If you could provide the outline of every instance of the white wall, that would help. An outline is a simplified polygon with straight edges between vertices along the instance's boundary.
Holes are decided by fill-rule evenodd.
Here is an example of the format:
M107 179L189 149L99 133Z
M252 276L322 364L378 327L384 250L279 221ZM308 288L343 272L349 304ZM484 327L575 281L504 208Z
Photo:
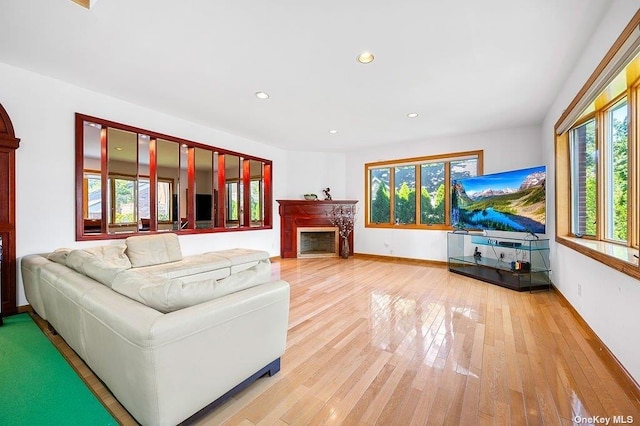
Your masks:
M640 282L630 277L565 247L552 242L551 253L552 279L556 287L568 300L635 379L640 382L640 341L636 338L640 333L640 311L637 306L640 301ZM547 188L548 198L554 199L555 191L551 183L555 181L554 164L554 147L555 141L553 131L555 123L596 67L640 6L637 0L614 0L610 9L596 30L576 65L572 74L551 106L542 126L543 144L543 155L549 171ZM555 210L552 208L547 215L549 235L555 235ZM578 284L582 289L582 296L578 295Z
M287 168L286 185L286 197L289 199L301 199L305 193L315 193L319 199L325 199L322 190L328 187L333 199L345 199L345 155L341 153L331 153L290 151L286 153Z
M180 237L183 253L188 254L230 247L250 247L269 251L271 255L279 255L280 245L279 234L280 224L276 199L285 198L299 198L301 190L319 191L324 185L332 187L332 192L340 196L344 194L344 161L334 155L317 154L313 155L295 154L288 155L285 151L199 125L21 69L0 63L0 101L11 118L16 136L22 140L16 153L17 183L16 199L17 233L16 250L18 258L31 253L46 252L61 247L73 248L115 243L111 241L76 242L75 238L74 113L78 112L215 146L270 159L273 163L274 183L273 230L192 235ZM27 305L18 270L18 305ZM336 164L337 170L328 166Z
M474 150L484 150L484 174L542 165L541 135L539 126L529 126L472 134L441 137L423 141L408 143L396 143L354 152L347 153L347 187L346 198L359 200L359 212L355 232L355 252L360 253L442 261L446 261L446 231L409 230L405 229L376 229L364 227L364 207L365 187L364 164L371 162L450 153Z

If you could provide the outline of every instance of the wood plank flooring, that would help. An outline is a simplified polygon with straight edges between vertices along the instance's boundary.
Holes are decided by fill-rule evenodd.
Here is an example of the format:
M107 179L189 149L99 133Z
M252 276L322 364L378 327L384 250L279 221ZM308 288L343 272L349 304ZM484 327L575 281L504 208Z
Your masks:
M357 256L349 259L285 259L273 263L273 274L291 283L291 302L287 350L282 359L282 369L277 375L260 379L241 393L189 423L201 425L290 425L325 424L392 425L577 424L577 418L629 416L640 423L640 403L597 351L590 334L572 315L555 292L520 293L448 272L446 268L411 262L385 261ZM77 356L57 337L54 342L123 424L134 424L133 420Z

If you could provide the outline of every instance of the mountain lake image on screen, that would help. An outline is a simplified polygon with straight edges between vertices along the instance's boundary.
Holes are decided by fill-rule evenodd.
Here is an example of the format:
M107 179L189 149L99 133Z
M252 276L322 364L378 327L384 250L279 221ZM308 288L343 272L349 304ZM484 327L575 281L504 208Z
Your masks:
M528 168L467 178L452 180L451 213L451 223L455 228L465 230L494 230L520 232L545 233L546 211L546 166Z

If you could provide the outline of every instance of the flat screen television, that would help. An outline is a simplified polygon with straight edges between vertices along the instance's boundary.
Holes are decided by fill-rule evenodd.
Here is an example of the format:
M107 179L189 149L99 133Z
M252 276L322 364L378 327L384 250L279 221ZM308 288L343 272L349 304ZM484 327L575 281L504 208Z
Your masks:
M471 230L491 230L538 233L545 233L546 213L546 166L539 166L530 168L472 177L461 178L452 181L451 214L451 223L456 229Z

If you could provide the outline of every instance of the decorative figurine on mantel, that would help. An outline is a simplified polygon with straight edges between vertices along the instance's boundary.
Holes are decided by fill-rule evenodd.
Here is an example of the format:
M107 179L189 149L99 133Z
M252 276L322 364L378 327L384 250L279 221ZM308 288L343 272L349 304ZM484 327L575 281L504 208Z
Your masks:
M323 188L324 198L325 196L324 200L332 200L332 197L330 193L330 188L328 187L324 189Z

